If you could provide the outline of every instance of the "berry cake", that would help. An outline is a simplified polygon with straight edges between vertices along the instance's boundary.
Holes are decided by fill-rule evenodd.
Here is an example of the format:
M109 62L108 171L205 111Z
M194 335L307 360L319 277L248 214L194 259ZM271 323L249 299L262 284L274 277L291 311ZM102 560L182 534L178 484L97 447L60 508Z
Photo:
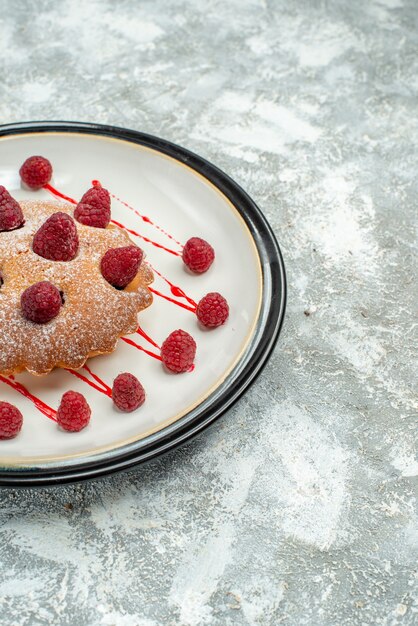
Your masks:
M0 374L11 375L25 370L36 375L46 374L55 367L79 369L90 356L113 352L120 337L137 329L137 314L152 303L152 295L147 286L153 281L153 274L148 264L142 260L142 251L134 245L125 231L115 225L96 227L74 220L74 208L67 202L25 201L17 203L9 196L0 208L0 227L3 218L4 227L0 229Z

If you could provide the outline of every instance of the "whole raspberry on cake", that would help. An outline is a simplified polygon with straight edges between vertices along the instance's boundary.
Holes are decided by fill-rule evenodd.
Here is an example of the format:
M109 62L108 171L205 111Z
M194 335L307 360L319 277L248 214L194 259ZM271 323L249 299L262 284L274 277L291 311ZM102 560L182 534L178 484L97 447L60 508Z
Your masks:
M138 325L137 314L152 303L152 294L147 287L154 280L150 267L142 258L142 250L135 256L135 266L128 268L126 274L131 280L124 288L117 288L103 276L100 262L109 250L134 246L127 233L119 227L110 224L105 228L98 228L75 221L73 206L65 202L21 201L20 206L24 219L23 226L15 230L0 230L0 373L8 375L26 370L37 375L45 374L55 367L78 369L89 357L112 352L121 336L135 331Z

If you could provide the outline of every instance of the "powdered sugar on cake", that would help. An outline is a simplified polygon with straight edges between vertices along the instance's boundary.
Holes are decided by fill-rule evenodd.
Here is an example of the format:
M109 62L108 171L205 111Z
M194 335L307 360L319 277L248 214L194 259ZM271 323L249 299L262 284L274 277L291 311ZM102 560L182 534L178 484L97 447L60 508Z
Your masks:
M24 226L14 231L0 232L0 269L4 282L0 289L0 372L4 374L16 373L25 369L34 374L45 374L55 367L80 368L90 356L113 351L120 336L135 331L137 327L137 313L150 305L152 301L152 295L146 286L153 281L152 272L146 262L142 262L137 276L125 290L117 290L104 279L100 270L100 260L108 249L133 245L128 234L116 226L110 225L106 229L94 228L77 223L80 246L76 259L67 262L51 261L36 255L32 249L33 236L42 225L54 212L61 211L73 216L73 205L61 202L46 202L20 201L25 219ZM25 289L35 283L47 279L62 292L64 303L58 316L46 324L34 324L23 317L20 307L20 297Z

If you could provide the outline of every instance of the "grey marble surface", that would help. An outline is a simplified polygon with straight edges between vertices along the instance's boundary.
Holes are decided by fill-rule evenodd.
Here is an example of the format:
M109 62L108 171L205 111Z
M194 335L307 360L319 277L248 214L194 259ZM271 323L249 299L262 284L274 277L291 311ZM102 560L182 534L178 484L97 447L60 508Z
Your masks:
M165 137L200 153L234 177L262 207L275 230L285 256L289 281L288 313L281 340L266 370L244 398L216 425L179 450L134 471L95 483L50 490L0 492L0 624L7 626L45 625L80 626L237 625L342 626L360 625L411 626L418 621L417 425L416 384L416 249L418 112L418 6L415 0L276 0L169 1L2 0L0 16L0 120L6 122L39 119L69 119L122 125Z

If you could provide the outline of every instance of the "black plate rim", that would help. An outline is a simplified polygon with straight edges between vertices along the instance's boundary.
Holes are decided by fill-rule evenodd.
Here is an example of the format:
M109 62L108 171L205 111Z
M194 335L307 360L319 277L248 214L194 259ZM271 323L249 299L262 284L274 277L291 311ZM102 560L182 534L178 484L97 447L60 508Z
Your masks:
M208 405L204 402L179 420L158 432L157 437L149 436L137 442L85 460L72 461L59 467L48 464L34 468L22 467L4 468L0 470L0 487L40 487L71 483L98 478L131 468L175 448L200 432L216 420L234 404L257 378L266 364L276 344L284 321L287 293L285 266L280 248L272 229L258 206L240 186L219 168L200 156L174 143L152 135L120 127L93 123L66 121L32 121L0 125L0 137L32 133L46 133L61 132L91 134L110 137L142 145L167 155L190 167L210 181L231 201L246 223L252 235L261 261L264 285L269 287L270 298L268 302L263 299L259 332L255 334L249 347L244 368L235 374L231 384L219 387L223 392L215 395Z

